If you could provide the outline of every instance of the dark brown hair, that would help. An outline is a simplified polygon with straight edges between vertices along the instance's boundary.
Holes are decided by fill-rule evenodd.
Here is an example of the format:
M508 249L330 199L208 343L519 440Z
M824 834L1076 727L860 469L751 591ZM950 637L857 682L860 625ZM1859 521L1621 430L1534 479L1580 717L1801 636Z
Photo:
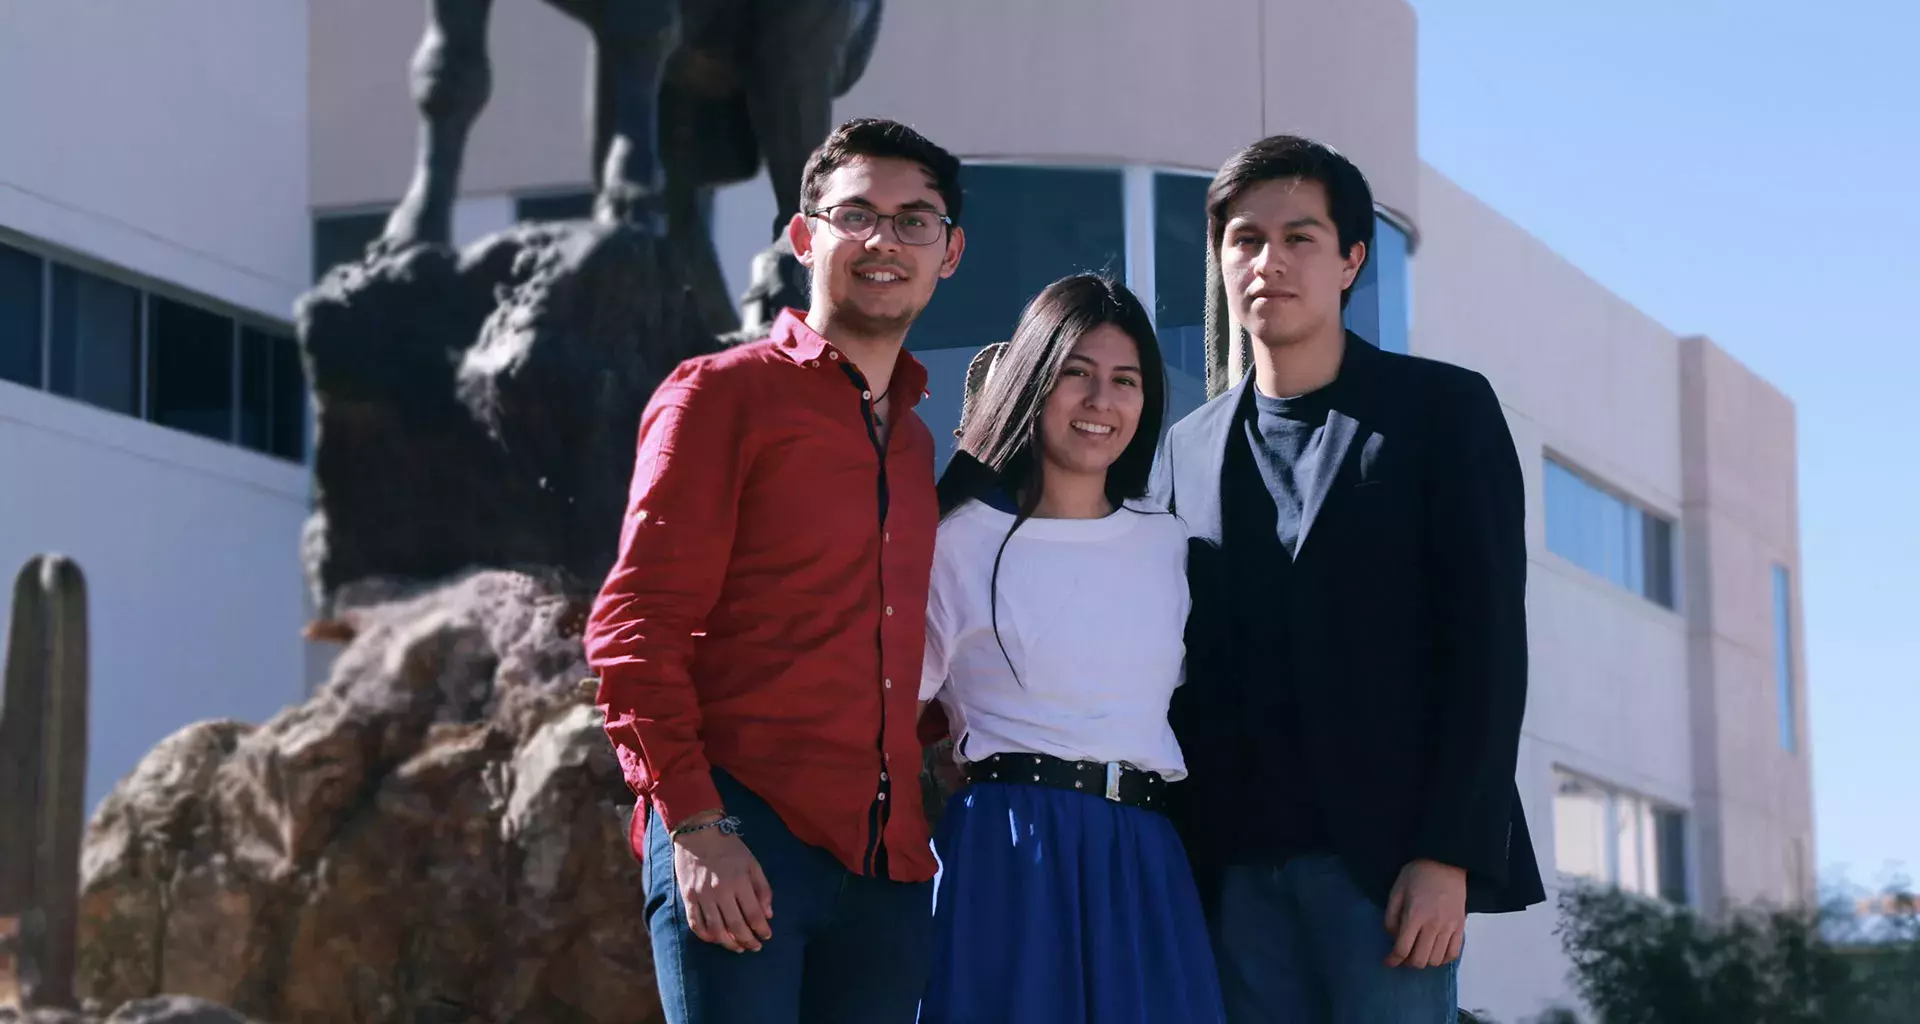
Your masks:
M1296 179L1318 182L1323 186L1342 255L1350 254L1355 243L1367 246L1361 270L1371 258L1375 232L1374 203L1369 184L1357 166L1329 145L1298 136L1278 135L1255 142L1234 155L1223 165L1207 191L1206 201L1209 234L1208 257L1217 264L1228 208L1249 189L1266 181ZM1343 310L1352 291L1351 285L1341 295Z
M839 125L810 156L803 173L801 187L802 214L815 209L822 196L827 178L837 169L857 157L902 159L918 163L926 170L932 185L945 205L944 214L957 226L961 220L963 197L959 181L960 163L956 157L906 125L886 119L856 118Z

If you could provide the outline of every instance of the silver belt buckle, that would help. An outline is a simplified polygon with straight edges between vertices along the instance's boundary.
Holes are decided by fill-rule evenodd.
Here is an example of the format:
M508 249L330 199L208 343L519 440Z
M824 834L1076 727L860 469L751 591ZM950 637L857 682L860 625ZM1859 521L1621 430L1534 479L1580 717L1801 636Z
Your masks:
M1120 802L1120 785L1122 766L1117 762L1107 762L1106 767L1106 777L1105 798L1113 801Z

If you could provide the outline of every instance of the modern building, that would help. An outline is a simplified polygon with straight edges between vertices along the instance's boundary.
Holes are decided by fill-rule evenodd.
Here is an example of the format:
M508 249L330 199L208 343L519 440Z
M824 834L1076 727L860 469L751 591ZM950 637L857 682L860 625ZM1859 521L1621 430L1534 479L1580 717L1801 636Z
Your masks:
M170 1L129 5L28 0L0 5L0 554L10 600L12 575L36 552L61 551L76 559L89 582L92 692L88 797L94 804L159 740L189 721L222 716L260 722L302 695L308 671L298 537L309 506L305 398L290 322L292 304L310 279L306 5Z
M1173 377L1176 416L1201 401L1202 195L1214 168L1246 141L1282 130L1320 137L1352 156L1372 179L1380 239L1349 318L1376 345L1475 367L1496 385L1527 471L1533 677L1518 777L1551 888L1584 878L1713 911L1729 903L1811 897L1813 860L1792 403L1708 340L1671 334L1419 159L1413 11L1404 0L1229 0L1064 2L888 0L875 60L837 112L905 119L966 159L968 252L909 341L934 378L922 414L944 442L957 416L962 369L981 344L1005 339L1024 301L1053 278L1087 268L1121 274L1154 312ZM287 342L292 301L311 280L370 240L409 179L417 131L406 68L423 26L420 5L378 0L272 5L166 0L130 10L35 0L9 7L0 37L0 138L35 140L0 152L0 557L13 566L37 550L65 549L88 570L95 598L94 797L101 795L160 736L197 717L262 718L299 694L323 657L305 649L297 538L307 506L306 442ZM548 5L512 0L492 12L493 96L470 141L454 232L463 243L523 219L580 213L587 191L586 32ZM1472 922L1462 1001L1512 1022L1571 1001L1552 905ZM765 181L724 188L711 204L712 230L736 292L775 212Z

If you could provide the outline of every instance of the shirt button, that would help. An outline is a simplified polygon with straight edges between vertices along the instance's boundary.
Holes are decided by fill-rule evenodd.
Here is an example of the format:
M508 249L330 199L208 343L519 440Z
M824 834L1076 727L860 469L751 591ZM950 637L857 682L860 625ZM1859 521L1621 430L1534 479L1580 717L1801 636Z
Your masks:
M810 368L814 368L818 366L818 360L811 360L807 363Z
M890 689L892 684L890 678L883 680L883 684L884 688Z
M883 542L887 542L890 543L891 536L889 531L887 532L883 532Z
M894 615L894 609L891 605L885 607L884 611L885 615L890 616Z
M877 799L881 801L886 800L887 796L886 792L882 792L877 794Z
M862 395L863 399L871 400L873 394L868 390L863 390Z
M880 775L880 780L884 782L888 781L888 777L887 773L883 771Z
M828 355L829 359L837 361L838 357L838 353L835 351L829 350Z

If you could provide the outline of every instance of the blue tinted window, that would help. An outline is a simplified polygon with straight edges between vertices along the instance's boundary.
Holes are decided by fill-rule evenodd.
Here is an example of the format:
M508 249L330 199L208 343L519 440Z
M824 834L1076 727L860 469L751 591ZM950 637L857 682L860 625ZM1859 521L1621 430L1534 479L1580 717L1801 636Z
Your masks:
M962 226L967 232L965 255L955 276L940 283L932 301L913 325L907 343L916 350L981 345L1009 339L1024 306L1047 285L1062 277L1086 271L1119 277L1124 271L1125 242L1121 175L1120 171L986 165L966 167L962 176L965 198Z
M1408 336L1410 319L1408 241L1406 234L1384 217L1376 217L1374 249L1353 286L1344 317L1347 328L1382 349L1403 353L1409 350Z
M43 263L37 256L0 244L0 379L37 388L42 384Z
M149 294L148 418L154 422L216 440L231 441L235 431L235 338L233 321L212 312Z
M1549 549L1585 569L1667 608L1677 607L1671 521L1638 506L1592 482L1550 458L1545 465L1546 532Z
M1791 581L1786 567L1775 564L1772 570L1776 679L1779 725L1779 740L1783 750L1792 751L1796 749L1796 696L1794 690Z
M53 275L50 385L53 391L110 410L131 415L140 415L140 292L130 286L66 266L56 264Z
M1156 330L1167 366L1205 380L1204 320L1207 248L1205 198L1211 179L1195 175L1158 172L1154 177L1154 273Z
M302 461L305 455L306 387L297 347L292 337L243 325L240 334L240 374L239 443L251 449L293 461Z

